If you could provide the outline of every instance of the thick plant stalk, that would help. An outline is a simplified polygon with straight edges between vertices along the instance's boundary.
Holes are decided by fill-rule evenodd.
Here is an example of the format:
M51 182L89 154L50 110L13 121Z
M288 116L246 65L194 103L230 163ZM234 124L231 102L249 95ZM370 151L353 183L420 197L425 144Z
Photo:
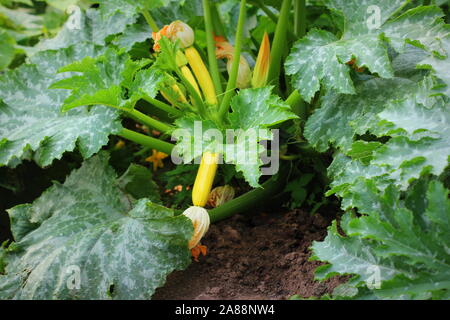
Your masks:
M218 103L215 88L212 79L209 72L204 63L197 50L193 46L185 49L185 54L189 64L193 72L196 77L205 97L206 102L211 105L215 105Z
M289 166L281 166L279 173L271 178L266 182L262 184L261 188L255 189L218 207L209 211L211 223L214 223L223 220L232 216L235 214L241 213L252 208L260 205L264 201L270 199L284 188L289 171Z
M268 82L274 84L278 89L279 85L279 78L281 66L281 61L283 52L286 46L286 36L289 20L289 14L291 6L292 0L283 0L279 18L276 29L272 47L270 67L269 71Z
M220 97L223 92L220 77L217 61L215 55L215 48L213 36L214 32L212 17L211 9L210 7L209 0L203 0L203 7L205 23L205 27L207 44L208 59L209 67L215 88L216 96Z
M180 110L176 109L173 107L165 103L153 98L149 97L144 97L143 99L152 105L163 111L167 112L167 113L175 116L178 117L182 116L183 114Z
M155 21L148 10L144 9L142 12L143 15L146 21L152 30L154 32L158 32L159 29Z
M207 203L209 194L210 194L218 166L219 154L217 153L205 152L202 157L201 163L199 168L197 174L192 193L192 199L194 206L204 207Z
M174 145L170 143L145 135L136 132L125 128L124 127L117 135L123 138L134 142L146 147L169 154L173 151Z
M228 81L224 98L221 103L219 113L219 117L223 118L228 111L230 106L230 102L233 96L235 91L239 68L240 62L245 20L246 20L246 0L241 0L240 7L240 12L239 16L237 32L236 31L235 47L233 56L233 60L232 69L230 73Z
M290 106L292 111L297 115L304 121L306 121L307 113L307 106L305 102L303 100L300 94L297 90L294 90L286 100L286 103Z
M135 109L130 109L132 110L126 111L129 116L140 123L148 126L164 133L168 133L168 132L172 131L173 127L167 124L152 118L142 113Z
M299 38L301 38L305 36L306 32L306 0L294 0L294 29L295 35Z

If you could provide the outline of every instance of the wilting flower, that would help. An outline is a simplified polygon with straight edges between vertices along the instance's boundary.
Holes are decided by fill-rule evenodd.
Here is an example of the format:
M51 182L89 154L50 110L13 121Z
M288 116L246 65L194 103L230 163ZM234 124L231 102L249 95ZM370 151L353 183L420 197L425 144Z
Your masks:
M195 37L194 32L190 26L185 23L178 20L173 22L169 25L164 26L159 32L153 32L152 37L155 43L153 49L158 52L160 51L159 40L164 36L168 38L172 41L180 40L181 47L186 48L192 46L194 42Z
M191 27L187 24L181 21L178 20L171 23L167 31L169 37L172 41L179 40L182 47L185 48L192 46L194 42L195 36L194 37L194 32Z
M213 208L218 207L227 202L233 199L235 195L235 191L233 187L229 185L224 185L226 186L222 186L214 188L209 195L208 201L208 205Z
M267 82L270 64L270 43L269 38L267 33L265 33L261 44L254 70L252 81L252 88L260 88L265 86Z
M115 150L119 150L124 148L125 146L125 142L122 140L120 140L115 144L114 149Z
M201 207L193 206L183 212L183 216L184 215L191 220L194 228L194 233L191 239L188 244L189 249L190 249L195 261L197 261L200 254L206 255L206 247L201 245L200 246L200 241L209 229L210 222L210 218L207 210Z
M153 47L154 51L158 52L160 51L160 47L159 42L163 36L168 37L167 33L167 29L170 27L167 25L157 32L152 32L152 38L154 41L154 45Z
M233 61L234 53L234 47L221 36L217 37L216 35L215 39L216 49L216 59L227 59L227 70L229 74L231 73ZM250 86L251 78L251 70L249 65L245 57L241 54L240 59L239 68L237 80L237 87L241 89L246 88Z
M153 163L153 170L155 171L159 168L163 168L164 166L163 161L161 161L169 156L165 153L157 151L158 150L153 149L152 154L153 155L145 159L145 161Z

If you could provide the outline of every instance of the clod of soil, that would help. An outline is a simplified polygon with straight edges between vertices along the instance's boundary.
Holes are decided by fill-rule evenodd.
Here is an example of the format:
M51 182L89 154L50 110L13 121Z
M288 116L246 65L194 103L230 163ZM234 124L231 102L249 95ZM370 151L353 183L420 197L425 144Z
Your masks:
M314 240L322 240L326 235L326 227L331 224L332 218L316 214L312 216L299 210L286 213L267 214L261 213L252 217L237 215L230 219L211 226L209 231L202 243L208 247L208 256L200 258L200 262L191 264L187 270L175 272L169 276L166 285L156 291L152 299L171 300L185 299L189 300L202 299L238 299L247 300L286 299L296 294L306 298L314 296L318 297L331 292L335 287L344 282L345 278L334 277L324 282L314 281L314 270L323 263L315 261L307 261L311 254L308 249Z

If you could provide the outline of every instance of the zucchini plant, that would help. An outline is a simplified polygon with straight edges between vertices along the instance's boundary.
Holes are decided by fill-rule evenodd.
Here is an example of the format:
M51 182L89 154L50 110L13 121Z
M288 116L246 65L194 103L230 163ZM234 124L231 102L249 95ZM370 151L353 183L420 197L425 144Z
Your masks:
M29 1L6 1L0 8L0 166L14 167L29 160L45 168L68 153L79 152L84 162L69 174L63 183L57 182L33 202L8 209L13 239L0 246L0 299L150 299L172 271L181 270L208 253L201 241L211 224L249 210L284 191L293 197L290 206L310 205L313 213L334 197L341 205L324 241L312 244L313 259L327 262L316 270L317 279L323 280L338 274L351 276L326 299L450 299L450 205L449 196L450 122L450 31L447 1L380 0L375 2L351 0L204 0L182 1L165 0L73 1L67 7ZM196 170L188 200L179 208L166 206L148 168L134 162L120 176L110 164L111 150L133 144L137 155L148 154L155 170L170 160L180 167ZM215 187L218 172L231 168L234 179L245 185L237 197L231 185ZM111 141L121 141L111 149ZM182 169L175 169L174 180Z

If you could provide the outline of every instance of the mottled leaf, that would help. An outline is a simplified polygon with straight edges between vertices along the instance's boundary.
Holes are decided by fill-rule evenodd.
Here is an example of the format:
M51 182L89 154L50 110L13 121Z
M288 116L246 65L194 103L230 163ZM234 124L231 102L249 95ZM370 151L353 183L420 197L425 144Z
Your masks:
M103 153L86 161L81 168L73 172L66 180L64 184L55 184L33 203L15 207L9 210L16 242L8 248L6 274L0 276L0 298L8 299L150 299L156 288L163 284L167 275L174 270L183 269L189 265L191 259L187 244L193 230L191 221L181 215L175 217L172 210L155 204L144 198L136 202L132 200L121 187L113 170L108 164L108 157ZM18 235L16 225L22 225L27 221L33 224L33 228L22 229Z
M90 157L108 142L108 136L118 132L121 128L118 112L103 107L81 108L65 113L60 112L61 105L68 95L65 91L48 89L51 83L65 77L61 75L54 75L57 70L68 63L85 57L97 55L102 51L92 45L72 47L64 50L43 52L36 55L30 61L34 64L24 65L17 69L9 72L0 79L0 99L4 101L0 106L0 165L10 165L21 159L27 150L33 150L35 160L39 165L44 166L51 164L53 160L61 158L64 152L74 150L77 144L81 153L86 158Z
M406 44L412 44L419 47L437 51L439 43L436 39L444 36L448 32L440 19L444 15L439 8L431 7L424 7L411 9L399 17L394 18L394 14L407 2L403 0L385 0L379 1L375 4L371 1L349 0L328 0L324 3L330 8L342 12L345 18L345 30L340 40L328 31L313 29L302 39L297 42L286 62L286 69L288 74L293 76L293 85L298 89L305 100L309 102L318 90L323 86L328 89L332 89L340 93L355 94L355 89L350 74L351 67L346 64L351 62L359 67L366 67L371 72L383 78L393 78L394 74L388 54L386 41L398 51L402 51Z

